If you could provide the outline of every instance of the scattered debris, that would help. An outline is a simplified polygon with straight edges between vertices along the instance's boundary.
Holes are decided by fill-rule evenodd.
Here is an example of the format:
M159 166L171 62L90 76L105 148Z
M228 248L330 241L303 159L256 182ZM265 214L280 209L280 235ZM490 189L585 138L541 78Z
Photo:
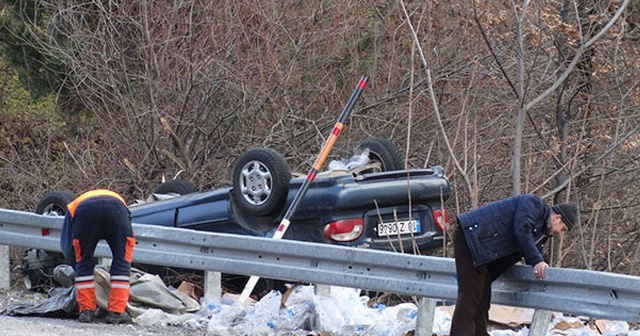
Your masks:
M191 282L183 281L177 289L167 288L158 276L132 269L131 296L126 310L140 327L160 328L169 326L221 336L252 335L322 336L357 335L413 336L419 307L410 301L389 306L372 301L357 289L332 286L328 296L316 295L313 286L295 285L282 294L278 291L270 291L258 301L248 300L243 304L238 301L238 294L225 293L217 302L202 302L203 288ZM640 336L640 330L633 330L626 322L585 319L554 314L547 335L580 336L610 336L617 335ZM12 304L1 312L6 315L58 317L70 317L77 314L74 286L64 288L54 288L46 299ZM492 305L490 312L491 336L526 336L533 316L533 309ZM448 335L454 306L438 306L434 312L433 335ZM105 308L109 283L109 274L105 268L98 266L96 270L96 293L99 306Z

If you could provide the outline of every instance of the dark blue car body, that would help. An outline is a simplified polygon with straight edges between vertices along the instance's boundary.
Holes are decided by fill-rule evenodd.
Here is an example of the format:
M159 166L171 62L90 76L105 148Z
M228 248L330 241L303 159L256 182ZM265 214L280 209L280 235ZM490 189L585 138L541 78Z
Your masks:
M443 229L449 223L444 204L452 193L450 183L440 166L427 169L400 170L405 165L401 155L393 143L383 138L368 138L359 143L350 159L344 162L346 169L334 169L318 173L308 186L296 209L289 217L290 224L283 237L287 239L409 253L418 253L443 246ZM187 180L171 180L163 183L154 190L153 197L140 203L129 205L133 223L190 229L271 238L305 182L305 177L294 177L282 155L268 148L254 148L239 157L233 172L233 184L229 187L200 192ZM44 289L50 284L54 267L65 260L60 253L32 250L28 250L23 259L22 268L26 287L32 289ZM51 215L65 215L66 205L76 197L76 193L66 190L58 190L45 194L36 207L36 213ZM136 265L156 274L163 274L164 267L148 265ZM357 165L350 166L354 162L361 162Z
M429 169L421 169L381 172L359 175L347 174L316 176L291 219L291 224L282 239L290 239L389 250L410 247L413 241L423 250L442 246L443 233L441 227L443 223L435 224L439 215L445 221L444 203L451 195L451 187L441 168L436 167ZM245 235L271 237L282 217L288 208L303 182L304 178L292 178L289 184L289 192L285 205L277 216L264 217L248 215L238 208L231 196L234 191L232 187L178 196L164 200L130 206L133 223L148 224ZM326 226L337 221L361 217L364 222L364 230L357 239L349 241L333 240L324 233ZM396 233L380 237L378 233L380 218L385 223L396 223L406 221L410 218L419 222L419 231L402 234L400 240Z

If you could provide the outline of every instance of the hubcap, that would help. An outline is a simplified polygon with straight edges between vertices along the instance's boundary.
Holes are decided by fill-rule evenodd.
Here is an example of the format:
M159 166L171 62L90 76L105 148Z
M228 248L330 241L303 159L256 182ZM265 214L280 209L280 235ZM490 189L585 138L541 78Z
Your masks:
M267 202L271 194L273 181L272 175L267 166L263 163L259 161L249 161L242 169L241 179L240 183L242 195L245 201L252 205L258 206Z

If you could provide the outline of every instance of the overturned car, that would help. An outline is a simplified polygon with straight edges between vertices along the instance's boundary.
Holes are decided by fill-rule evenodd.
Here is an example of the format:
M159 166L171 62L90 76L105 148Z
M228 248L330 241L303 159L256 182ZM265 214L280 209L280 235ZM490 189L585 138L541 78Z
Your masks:
M442 246L443 229L449 219L443 205L451 195L451 186L441 167L405 170L401 155L393 143L383 138L367 138L358 143L352 151L349 160L332 162L329 166L335 169L317 174L296 211L290 219L291 223L283 238L295 240L414 253ZM267 148L254 148L240 156L233 170L233 185L226 188L199 192L189 181L179 179L167 181L154 190L154 200L129 205L133 223L174 227L224 233L266 237L271 237L304 181L305 177L292 174L285 160L279 153ZM26 287L35 289L51 280L49 275L57 264L63 261L59 253L30 250L26 253L22 266ZM77 196L69 191L53 191L46 194L37 205L36 213L52 215L65 215L66 205Z

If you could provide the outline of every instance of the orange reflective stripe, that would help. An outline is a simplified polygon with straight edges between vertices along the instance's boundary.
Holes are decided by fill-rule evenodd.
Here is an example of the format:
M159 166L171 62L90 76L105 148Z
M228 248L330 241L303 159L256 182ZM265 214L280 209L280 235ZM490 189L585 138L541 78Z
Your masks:
M78 205L83 201L91 197L102 196L110 196L115 198L119 200L126 205L125 200L118 194L112 191L104 189L98 189L94 190L88 191L79 196L73 201L68 204L67 208L72 218L75 214L75 210Z
M132 258L133 250L135 243L135 238L133 237L126 237L126 242L125 253L124 257L126 261L130 263L132 262Z
M112 285L110 289L108 303L108 311L122 314L125 310L129 297L129 290L128 286L117 286L114 282L111 282ZM127 287L123 289L122 287Z
M87 309L94 311L96 310L96 306L95 287L93 286L79 286L76 283L76 297L78 305L79 311L80 312Z
M75 238L77 239L73 239L72 244L74 248L74 253L76 262L80 262L81 258L81 248L79 239Z

